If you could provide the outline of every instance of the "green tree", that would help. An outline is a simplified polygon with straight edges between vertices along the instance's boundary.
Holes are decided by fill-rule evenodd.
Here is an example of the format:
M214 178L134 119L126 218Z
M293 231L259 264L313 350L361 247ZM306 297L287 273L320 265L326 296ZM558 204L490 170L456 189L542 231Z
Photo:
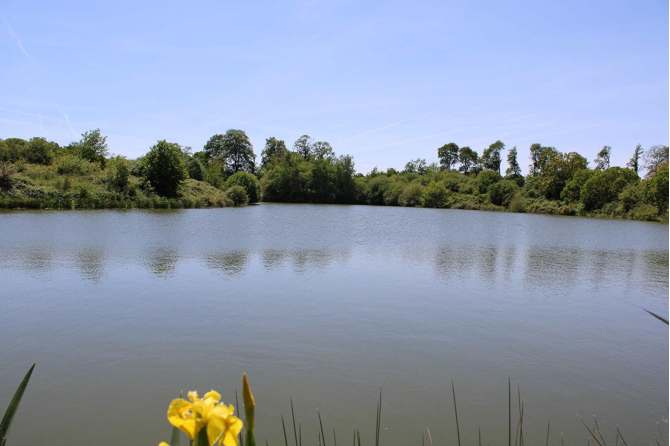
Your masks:
M633 155L631 159L627 164L627 167L631 169L637 174L639 174L640 160L644 152L643 147L639 144L638 144L635 149Z
M498 140L485 149L482 155L482 163L484 168L490 170L494 171L500 174L501 157L501 153L505 146L503 142Z
M248 198L248 203L257 203L260 199L260 184L258 179L254 175L244 171L240 171L230 176L226 181L224 185L224 189L228 189L235 185L242 186L244 189Z
M506 171L506 176L512 178L516 178L521 176L521 169L517 159L517 149L515 145L508 153L507 157L508 167Z
M288 150L283 140L279 140L274 137L266 138L266 143L262 153L261 169L267 169L271 163L277 162L285 158L285 157L288 152Z
M477 182L478 190L480 194L485 194L488 190L491 185L496 183L503 178L496 172L491 170L482 170L477 176Z
M28 143L27 141L19 138L6 138L3 142L4 149L0 147L0 161L11 162L17 161L22 158L25 147Z
M425 159L418 158L407 162L403 171L403 172L408 173L425 174L427 169L427 164Z
M223 157L230 172L235 173L241 171L253 173L255 169L255 160L256 156L253 151L253 147L245 132L241 130L229 129L223 137Z
M561 199L570 203L576 203L580 201L581 190L583 185L597 172L595 171L586 168L579 170L573 175L572 179L567 182L560 195Z
M235 207L247 205L246 204L250 201L246 193L245 188L239 185L233 185L225 192L225 196L230 200Z
M204 169L202 164L200 160L194 156L190 156L186 162L188 173L189 178L200 181L203 181L204 177Z
M508 180L502 180L490 185L488 188L489 199L492 204L508 207L514 197L519 189L518 185L514 181Z
M459 151L459 146L452 142L441 146L438 150L438 156L440 163L441 168L444 170L451 170L458 163Z
M668 162L658 167L654 175L650 178L644 181L644 196L646 201L657 207L660 214L668 210L669 190L669 173Z
M610 203L616 200L621 192L630 184L637 184L639 178L632 170L619 167L611 167L602 171L596 171L591 178L586 181L581 189L580 198L585 210L589 211L600 209L606 204Z
M335 185L337 198L337 202L342 203L356 203L357 190L356 183L354 179L355 171L355 166L352 155L341 155L335 162Z
M601 170L607 170L610 166L611 146L604 145L602 149L597 155L595 161L596 165L596 169Z
M423 197L424 187L418 182L412 182L405 187L401 193L398 198L398 202L401 206L412 207L421 206L423 202Z
M295 152L289 152L282 163L275 164L265 173L261 179L261 196L263 201L272 202L303 202L307 201L307 184L311 176L311 167L309 162L303 159L301 155Z
M57 143L48 141L44 138L40 137L35 137L30 139L23 149L23 157L27 162L35 164L50 165L53 161L54 157L54 153L59 147Z
M311 156L312 150L312 146L313 142L311 137L308 135L303 135L296 140L293 146L294 150L301 155L303 159L307 159Z
M203 151L205 155L204 157L206 161L205 164L209 164L210 161L214 159L221 159L225 157L226 150L224 145L225 135L220 134L216 134L211 137L205 145Z
M531 163L530 168L530 175L533 176L543 175L545 170L547 161L554 154L558 151L553 147L545 147L538 143L533 143L530 148L532 165Z
M12 177L15 171L5 162L0 162L0 190L10 190L13 185Z
M154 145L144 158L143 174L145 178L159 195L171 197L176 196L180 185L187 178L188 174L187 169L182 154L181 146L175 143L169 143L163 140Z
M332 147L328 142L316 141L312 146L311 150L313 156L317 159L323 159L330 158L334 157L334 153Z
M106 141L107 137L101 135L100 129L96 129L94 130L88 131L82 134L82 139L77 143L73 145L78 149L80 157L90 162L95 162L100 163L100 166L104 168L106 159L109 154Z
M369 179L367 183L366 198L366 203L372 205L384 205L384 194L388 188L390 181L389 177L382 175L378 175Z
M4 140L0 139L0 162L5 162L10 161L9 156L9 148L7 144L6 144Z
M478 158L477 152L473 150L469 147L466 146L459 149L459 157L458 159L460 164L459 171L460 171L467 175L476 165Z
M121 156L117 156L111 160L111 164L107 168L109 172L109 188L118 192L125 192L128 188L130 173L130 168L125 157Z
M425 189L424 193L423 202L423 207L436 208L441 208L446 206L446 202L448 197L448 192L443 182L437 181L431 181Z
M655 145L650 147L650 148L644 156L644 166L647 171L646 178L650 178L653 177L657 169L664 164L668 163L669 154L669 150L668 146L660 145Z
M564 154L557 151L552 151L547 153L547 159L545 160L541 184L542 194L548 199L559 199L562 191L566 185L579 170L586 169L588 165L588 161L582 156L575 152Z

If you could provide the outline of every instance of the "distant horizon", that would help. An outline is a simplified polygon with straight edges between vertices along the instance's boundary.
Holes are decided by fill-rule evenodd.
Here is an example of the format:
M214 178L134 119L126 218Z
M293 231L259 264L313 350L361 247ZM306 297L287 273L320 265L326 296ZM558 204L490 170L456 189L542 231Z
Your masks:
M199 151L211 136L232 128L246 131L259 161L267 137L284 140L288 148L304 133L319 141L328 141L338 155L352 155L359 173L392 167L400 171L409 160L420 158L437 163L437 148L451 141L480 153L498 139L506 144L501 171L507 167L506 152L516 145L523 173L528 174L528 149L533 142L585 156L591 163L605 144L612 147L611 165L625 166L638 143L646 150L653 145L669 145L669 51L667 2L632 4L606 2L543 4L527 1L503 5L496 2L426 2L418 5L369 3L364 5L341 1L221 5L210 1L187 5L150 2L142 5L32 2L5 1L0 7L0 52L5 68L0 75L0 138L41 136L65 146L95 127L108 137L109 152L133 158L144 155L161 138Z

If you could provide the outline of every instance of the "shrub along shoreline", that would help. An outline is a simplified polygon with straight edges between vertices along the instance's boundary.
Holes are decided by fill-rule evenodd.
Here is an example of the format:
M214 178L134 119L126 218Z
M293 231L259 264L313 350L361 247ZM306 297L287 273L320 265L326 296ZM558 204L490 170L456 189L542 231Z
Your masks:
M563 153L554 148L531 144L529 174L522 176L516 146L507 152L508 169L501 175L501 164L505 143L497 141L484 150L480 157L475 150L450 143L437 149L439 163L428 164L424 159L410 160L402 171L391 168L382 172L376 168L366 175L355 172L353 159L350 155L336 156L330 144L302 135L289 151L283 141L268 137L258 166L251 142L242 130L232 130L212 137L201 151L193 153L191 148L159 140L146 155L134 160L109 155L105 138L97 129L83 134L81 140L64 146L42 138L0 140L0 209L172 209L241 206L262 201L267 202L377 205L515 212L668 222L668 146L653 146L645 151L639 144L632 152L632 158L625 168L610 165L611 147L605 146L599 153L592 170L584 157L575 152ZM646 176L639 178L644 168Z

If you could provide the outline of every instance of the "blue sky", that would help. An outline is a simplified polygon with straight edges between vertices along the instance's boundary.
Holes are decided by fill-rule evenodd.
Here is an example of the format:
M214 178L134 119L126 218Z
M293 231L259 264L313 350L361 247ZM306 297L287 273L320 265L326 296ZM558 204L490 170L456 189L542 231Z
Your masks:
M199 150L212 135L234 127L247 131L259 160L266 138L273 136L285 140L289 148L302 133L332 144L336 154L353 154L358 172L367 172L375 166L402 168L409 159L420 158L437 161L437 147L452 141L480 152L499 138L510 148L517 145L521 167L527 172L529 145L536 142L579 153L592 160L603 145L612 145L612 164L625 165L636 145L669 144L669 44L668 1L570 1L556 2L441 1L387 2L325 1L286 2L158 1L115 2L73 1L44 2L0 0L0 138L43 136L65 145L87 130L100 127L112 152L133 158L142 155L160 138Z

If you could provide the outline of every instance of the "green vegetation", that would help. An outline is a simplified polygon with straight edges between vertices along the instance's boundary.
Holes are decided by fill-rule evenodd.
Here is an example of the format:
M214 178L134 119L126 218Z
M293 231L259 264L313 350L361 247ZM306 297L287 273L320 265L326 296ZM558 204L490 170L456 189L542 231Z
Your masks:
M610 166L612 148L605 145L594 160L595 168L591 169L586 158L575 152L562 153L555 148L536 143L531 145L529 175L522 176L517 147L510 149L506 156L508 167L502 176L501 167L505 145L500 139L483 150L481 156L473 149L450 142L437 149L438 162L429 163L424 159L409 160L402 171L391 168L382 172L376 168L366 175L355 173L353 158L349 155L337 156L328 142L314 140L307 134L297 139L289 151L285 142L273 137L267 138L259 166L252 145L243 130L232 130L211 137L201 150L191 154L191 148L161 140L146 155L135 160L109 155L105 137L96 129L83 134L81 140L62 147L43 138L0 140L0 208L109 208L241 206L248 203L267 202L359 204L500 211L623 218L651 221L668 221L668 146L653 146L646 151L638 144L632 151L627 167ZM638 176L642 168L647 172L643 180Z
M26 389L36 364L33 364L24 377L16 391L0 423L0 446L5 446L8 436L9 431L15 415L18 409L21 400Z

